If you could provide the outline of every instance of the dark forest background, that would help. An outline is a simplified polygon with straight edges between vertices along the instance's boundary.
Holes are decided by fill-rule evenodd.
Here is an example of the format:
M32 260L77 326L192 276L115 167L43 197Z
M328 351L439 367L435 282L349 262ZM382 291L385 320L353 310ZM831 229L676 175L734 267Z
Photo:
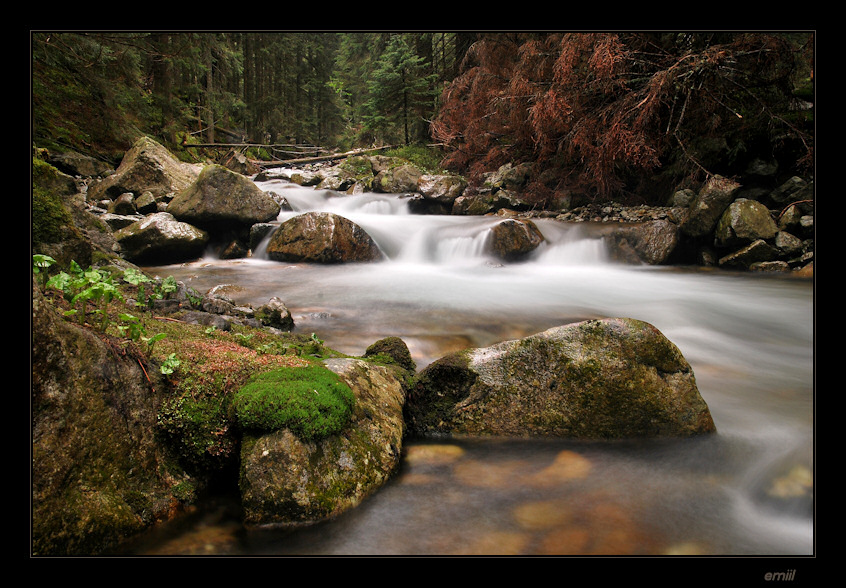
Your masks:
M504 163L530 163L532 171L526 194L541 205L565 191L588 199L654 203L673 189L700 181L709 174L739 175L755 158L778 163L782 176L813 173L814 36L812 32L314 32L37 32L31 32L32 138L35 147L78 151L117 165L126 149L142 134L152 136L185 160L197 156L198 150L183 147L192 143L252 143L264 145L315 145L337 150L394 145L419 145L435 153L443 168L465 175L474 183ZM271 151L254 149L252 157L272 157Z

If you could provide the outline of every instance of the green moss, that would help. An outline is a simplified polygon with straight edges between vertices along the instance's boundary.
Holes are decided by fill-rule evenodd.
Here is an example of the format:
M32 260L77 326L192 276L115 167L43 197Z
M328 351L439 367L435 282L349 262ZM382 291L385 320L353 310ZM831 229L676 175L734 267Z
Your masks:
M59 176L57 170L48 164L33 157L32 221L32 235L33 243L57 243L66 238L69 228L73 226L71 216L63 202L60 193L56 188Z
M354 398L352 391L335 373L320 365L298 368L282 368L257 375L237 392L233 401L233 408L238 424L246 430L268 432L287 428L305 440L319 439L338 432L346 426L351 417Z

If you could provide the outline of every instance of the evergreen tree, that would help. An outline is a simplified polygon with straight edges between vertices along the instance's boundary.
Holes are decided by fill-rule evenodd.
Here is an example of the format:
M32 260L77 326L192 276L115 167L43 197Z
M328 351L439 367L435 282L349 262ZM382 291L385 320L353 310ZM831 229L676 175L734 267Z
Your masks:
M419 112L430 110L434 99L433 86L434 78L427 70L425 60L416 53L412 35L407 34L392 34L388 44L376 63L367 84L368 96L364 119L367 127L390 141L402 140L406 145L412 141L411 128L413 123L420 120Z

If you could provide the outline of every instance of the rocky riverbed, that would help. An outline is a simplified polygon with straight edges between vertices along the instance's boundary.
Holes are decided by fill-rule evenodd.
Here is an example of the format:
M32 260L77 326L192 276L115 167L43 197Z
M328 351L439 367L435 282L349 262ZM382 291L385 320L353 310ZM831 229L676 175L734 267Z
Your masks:
M634 435L712 434L714 425L678 350L648 323L623 330L630 320L583 323L577 351L569 335L517 340L508 344L515 349L481 348L469 359L444 358L424 376L405 364L404 346L396 343L360 357L334 357L324 363L354 391L356 408L345 434L318 442L304 441L282 430L251 434L241 455L240 482L253 524L316 522L353 507L384 484L397 466L408 422L422 436L434 425L470 418L474 426L460 434L521 430L518 404L506 404L502 390L536 390L531 414L534 435L561 435L561 424L585 418L572 402L559 409L547 396L567 384L556 380L534 385L538 361L571 368L579 378L599 382L597 390L625 389L625 382L650 380L654 368L666 377L655 381L655 400L633 412L629 403L605 399L590 437L607 437L612 430ZM35 454L41 459L34 475L38 544L57 553L90 553L165 516L179 501L174 489L184 480L173 472L161 477L155 473L158 453L167 451L153 433L157 414L169 391L164 379L148 382L157 392L146 397L143 380L127 398L118 392L124 381L142 379L132 358L117 358L114 376L103 379L97 375L110 371L109 344L95 346L96 351L76 357L72 350L79 340L96 338L50 311L34 282L34 342ZM794 181L755 199L734 180L714 176L695 193L678 192L667 207L635 208L612 205L546 212L533 211L519 199L519 170L504 168L493 173L484 187L469 189L459 177L426 175L409 166L377 156L357 162L355 175L344 165L285 175L291 182L314 185L316 189L355 193L370 190L407 195L420 215L444 212L502 217L502 236L493 247L504 261L538 246L532 220L551 217L566 222L600 222L612 256L638 264L701 263L742 270L813 272L812 182ZM284 198L257 190L251 177L222 166L192 166L177 162L158 144L142 138L117 170L83 182L62 173L45 173L43 189L59 194L72 206L76 237L42 243L43 251L62 261L95 262L98 250L119 254L127 264L144 262L171 263L194 257L210 245L226 258L249 257L255 229L270 226L286 205ZM218 290L195 299L185 293L174 300L163 301L157 310L177 320L227 328L232 323L283 333L290 325L290 315L280 299L256 309L239 307ZM129 455L142 454L150 484L138 484L139 471L119 460L105 464L103 471L114 470L106 487L91 487L92 481L53 475L72 470L78 452L51 452L70 431L52 423L71 423L71 441L92 455L110 455L103 441ZM340 234L325 229L304 232L303 246L341 253L331 263L354 261L342 253L367 243L367 233L349 227ZM117 414L126 425L104 438L92 437L85 421L112 422ZM632 346L634 359L615 363L597 359L600 350ZM103 381L93 392L64 381L65 372ZM71 510L62 511L62 495L80 493ZM499 364L475 364L477 358L502 357ZM432 377L440 370L456 375L457 380ZM638 423L654 423L656 418L665 425L643 429ZM80 403L88 407L85 416L72 412ZM477 415L469 407L493 403ZM72 531L87 526L86 540ZM223 430L237 430L237 422L227 422ZM763 203L782 201L780 210ZM565 427L577 439L579 428ZM326 263L319 255L311 263ZM484 421L496 413L496 423ZM674 398L670 406L659 399Z

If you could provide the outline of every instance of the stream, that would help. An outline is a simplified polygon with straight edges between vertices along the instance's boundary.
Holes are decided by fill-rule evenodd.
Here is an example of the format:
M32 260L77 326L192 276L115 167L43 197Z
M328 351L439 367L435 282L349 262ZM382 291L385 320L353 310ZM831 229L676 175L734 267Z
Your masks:
M333 521L295 530L243 528L235 504L210 505L178 523L158 530L134 548L136 555L637 555L804 556L814 554L814 281L785 275L737 273L711 269L620 265L608 261L596 225L535 220L547 240L525 262L502 263L485 256L485 239L496 217L413 215L402 196L378 194L348 195L306 188L277 179L257 183L261 188L285 196L295 211L280 213L279 222L307 210L333 211L354 221L372 236L387 257L383 262L324 266L269 261L260 245L249 259L224 261L210 254L192 263L146 268L163 277L171 275L202 292L218 284L236 284L235 302L259 305L276 295L292 310L297 332L314 333L328 346L349 355L361 355L371 343L389 335L402 337L420 369L452 350L488 345L587 318L630 317L650 322L677 345L693 368L700 392L712 412L718 434L699 438L602 442L563 440L414 440L407 443L398 475L363 504Z

